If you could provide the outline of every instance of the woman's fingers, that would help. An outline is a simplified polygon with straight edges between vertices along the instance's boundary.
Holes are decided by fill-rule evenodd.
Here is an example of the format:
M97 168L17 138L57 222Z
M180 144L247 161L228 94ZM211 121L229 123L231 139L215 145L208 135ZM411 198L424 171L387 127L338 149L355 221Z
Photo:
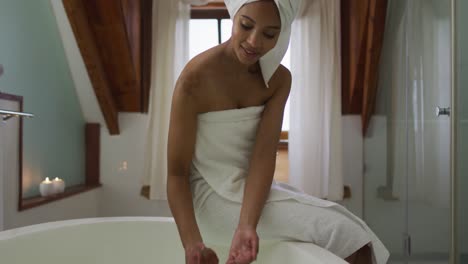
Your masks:
M232 254L229 260L233 259L235 261L231 262L227 262L230 264L230 263L243 264L248 264L255 260L251 254L251 250L244 247L244 248L239 249L236 253Z
M237 230L235 234L232 242L228 260L227 260L226 264L249 264L256 260L257 258L259 243L258 237L254 231L254 233L250 232L246 232Z

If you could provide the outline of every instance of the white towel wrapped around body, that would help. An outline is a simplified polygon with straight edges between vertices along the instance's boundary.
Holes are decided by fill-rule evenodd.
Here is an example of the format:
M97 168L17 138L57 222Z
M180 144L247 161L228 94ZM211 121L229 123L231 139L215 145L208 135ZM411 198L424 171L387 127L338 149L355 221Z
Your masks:
M255 142L257 129L264 107L260 106L238 109L210 112L199 115L194 156L192 162L190 181L192 189L194 204L201 225L209 223L213 229L215 225L224 226L217 229L234 230L236 222L232 221L239 213L252 150ZM266 234L271 238L288 239L313 242L328 249L339 256L344 257L370 242L374 253L374 263L386 263L389 253L381 242L363 221L338 204L307 195L289 185L273 183L259 225L259 235ZM318 230L316 235L312 233L307 237L302 237L308 230ZM272 225L275 221L280 223ZM290 215L296 216L291 219ZM290 221L295 221L293 225Z

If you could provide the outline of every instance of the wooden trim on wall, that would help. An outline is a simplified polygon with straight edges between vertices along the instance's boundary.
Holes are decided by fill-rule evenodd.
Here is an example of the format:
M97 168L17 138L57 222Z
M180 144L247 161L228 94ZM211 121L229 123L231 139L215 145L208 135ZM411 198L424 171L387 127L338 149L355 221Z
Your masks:
M100 185L100 124L96 123L87 123L85 126L85 174L85 182L86 186L95 186Z
M100 178L100 125L95 123L86 123L85 128L85 184L66 187L65 192L45 197L38 196L22 199L22 175L20 175L20 189L18 211L21 211L32 208L63 199L95 189L101 187Z
M118 122L118 110L112 92L109 81L106 74L99 50L96 44L93 33L89 24L85 7L82 0L63 0L64 7L67 14L83 59L91 81L108 129L111 135L115 135L120 134Z
M150 198L150 187L149 185L145 185L141 187L140 191L140 195L145 198L149 200Z
M42 197L38 196L38 197L27 198L22 200L22 205L18 211L22 211L36 207L56 201L60 200L79 194L95 189L99 188L101 186L99 185L95 186L77 185L79 186L75 186L67 187L63 193L53 195L46 197Z

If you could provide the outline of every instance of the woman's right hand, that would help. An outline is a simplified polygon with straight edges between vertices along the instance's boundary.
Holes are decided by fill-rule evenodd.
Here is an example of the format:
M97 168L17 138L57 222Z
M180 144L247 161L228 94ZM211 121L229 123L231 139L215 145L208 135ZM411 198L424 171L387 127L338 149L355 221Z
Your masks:
M218 264L219 262L218 258L216 254L212 249L205 247L205 245L201 242L192 245L188 245L185 249L185 254L186 264Z

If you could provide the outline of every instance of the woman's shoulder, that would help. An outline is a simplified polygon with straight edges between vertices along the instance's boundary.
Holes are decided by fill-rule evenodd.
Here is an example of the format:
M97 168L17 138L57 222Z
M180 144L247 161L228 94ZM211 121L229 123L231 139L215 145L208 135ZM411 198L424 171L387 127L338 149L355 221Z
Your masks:
M189 97L193 100L202 102L205 97L209 96L209 92L207 83L210 78L212 78L213 69L216 69L216 63L219 58L219 53L216 47L214 47L196 56L188 62L182 71L177 81L176 88L176 92L173 96L180 96Z
M290 70L284 66L280 64L279 66L273 75L270 81L270 83L274 85L276 87L285 87L289 89L291 85L292 77Z
M220 53L218 47L214 47L197 55L188 62L184 68L179 78L182 78L182 80L189 81L192 83L195 81L199 82L205 78L212 72L212 69L216 68L216 65L220 57Z
M185 68L189 68L187 69L191 71L196 71L199 73L207 72L210 68L216 67L217 63L221 57L222 53L222 49L219 45L214 47L213 47L197 55L188 62Z

